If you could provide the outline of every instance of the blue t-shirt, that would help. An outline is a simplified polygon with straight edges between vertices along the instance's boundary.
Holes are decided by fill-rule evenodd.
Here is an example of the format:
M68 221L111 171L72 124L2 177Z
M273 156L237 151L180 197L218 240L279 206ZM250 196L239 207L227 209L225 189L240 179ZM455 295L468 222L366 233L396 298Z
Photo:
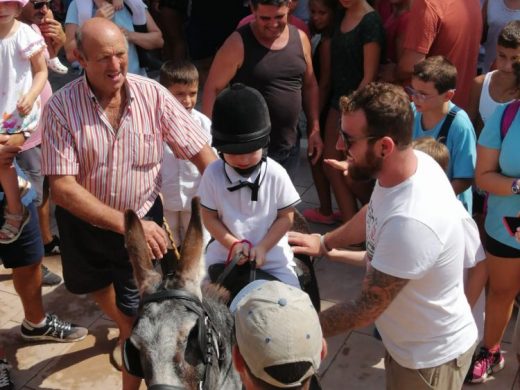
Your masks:
M128 72L141 75L146 76L145 69L140 67L136 48L134 44L129 43L128 48ZM122 10L116 11L112 20L117 25L129 31L134 32L134 29L132 20L132 16L125 6ZM76 4L76 0L73 0L68 9L66 17L65 24L74 24L79 25L78 10ZM92 16L94 16L97 9L94 4L92 12Z
M479 138L478 142L481 146L492 149L499 150L499 170L502 175L511 178L511 184L515 178L520 178L520 115L516 115L503 141L501 140L500 127L501 119L506 105L500 105L486 123ZM487 206L487 212L485 222L485 231L494 239L508 246L518 249L520 249L520 243L515 240L515 238L509 235L502 221L504 216L516 216L520 210L520 195L513 194L506 196L500 196L489 194Z
M450 181L454 179L473 179L476 163L476 135L472 124L467 114L464 110L459 110L450 127L447 139L445 143L449 151L450 155L449 167L447 174ZM414 115L413 139L425 137L431 137L437 139L444 121L446 117L442 118L431 130L424 130L422 126L422 113L417 111L413 102L412 107ZM472 212L472 189L470 187L457 196L471 215ZM456 106L450 102L449 110Z

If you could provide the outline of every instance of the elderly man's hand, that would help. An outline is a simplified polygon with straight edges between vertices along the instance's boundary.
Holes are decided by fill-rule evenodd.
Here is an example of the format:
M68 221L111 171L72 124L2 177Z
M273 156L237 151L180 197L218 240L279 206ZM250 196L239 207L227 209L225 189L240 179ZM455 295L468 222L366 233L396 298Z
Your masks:
M113 18L115 13L115 9L112 4L106 2L96 11L95 16L97 17L101 17L109 19Z
M158 225L152 221L141 220L145 237L147 242L150 249L151 254L152 258L157 259L161 259L167 252L167 248L168 238L166 232Z

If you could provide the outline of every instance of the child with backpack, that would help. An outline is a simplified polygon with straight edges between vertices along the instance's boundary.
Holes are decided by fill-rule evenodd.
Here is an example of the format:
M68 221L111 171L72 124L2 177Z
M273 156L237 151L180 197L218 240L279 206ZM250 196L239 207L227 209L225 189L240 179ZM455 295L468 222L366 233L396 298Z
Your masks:
M476 135L472 124L466 112L461 109L451 102L455 92L457 73L455 66L442 56L432 56L415 65L411 82L411 87L406 88L413 101L414 121L413 138L432 137L446 144L450 153L450 165L447 173L456 194L470 214L472 213L472 197L471 186L473 181L476 157Z

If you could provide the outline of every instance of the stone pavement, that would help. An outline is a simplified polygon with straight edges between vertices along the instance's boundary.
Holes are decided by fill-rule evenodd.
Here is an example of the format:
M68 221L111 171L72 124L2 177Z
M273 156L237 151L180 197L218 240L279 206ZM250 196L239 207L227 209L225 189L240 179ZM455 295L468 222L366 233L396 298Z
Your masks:
M85 340L77 343L43 343L30 344L24 343L19 335L19 327L23 317L22 308L14 290L9 271L0 266L0 342L6 347L8 359L13 366L12 375L17 389L61 389L65 390L110 389L120 389L120 373L111 366L109 356L114 346L117 333L113 323L102 315L93 302L84 296L73 296L66 291L63 285L43 288L44 300L46 308L62 317L89 328L90 334ZM321 368L324 389L359 389L368 390L384 388L384 349L381 342L372 337L373 326L328 339L329 353ZM360 288L364 269L319 259L316 266L322 300L322 307L326 308L337 302L355 297ZM504 345L507 364L505 369L485 384L476 386L465 386L465 389L482 389L505 390L512 389L517 366L514 354L509 354L512 330L511 325L506 334ZM303 146L300 172L294 179L303 201L299 208L314 207L319 203L305 159L305 151ZM61 273L60 258L56 256L46 258L45 263L53 272ZM316 232L325 232L329 227L311 224L311 229Z

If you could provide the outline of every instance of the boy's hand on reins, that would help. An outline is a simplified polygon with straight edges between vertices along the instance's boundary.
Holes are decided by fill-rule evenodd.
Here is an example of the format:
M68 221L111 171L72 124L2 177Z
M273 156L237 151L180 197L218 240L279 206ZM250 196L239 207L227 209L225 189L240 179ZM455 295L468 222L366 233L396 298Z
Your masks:
M232 254L232 258L239 255L240 257L239 262L238 260L237 265L242 265L249 261L250 255L250 247L247 243L243 242L245 243L238 243L233 247Z
M250 257L250 261L255 260L257 268L259 268L265 264L266 258L266 250L260 245L252 248L251 250Z

